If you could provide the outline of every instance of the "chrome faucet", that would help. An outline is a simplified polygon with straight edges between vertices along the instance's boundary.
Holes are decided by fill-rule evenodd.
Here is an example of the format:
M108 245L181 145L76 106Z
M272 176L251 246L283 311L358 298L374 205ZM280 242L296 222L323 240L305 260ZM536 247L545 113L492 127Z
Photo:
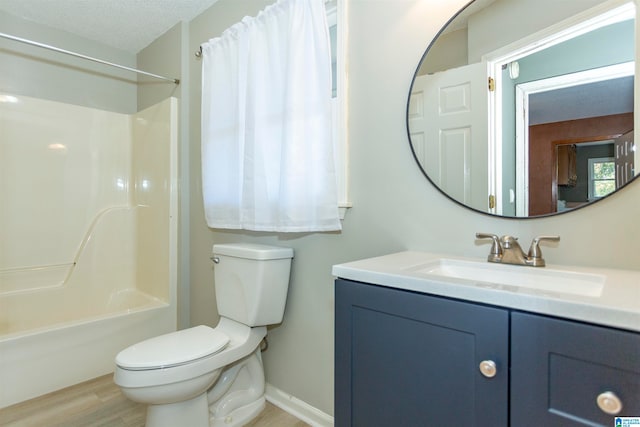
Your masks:
M545 262L539 245L540 241L554 241L556 242L560 240L560 236L541 236L534 238L527 254L525 254L518 242L517 238L507 235L500 237L494 234L480 233L476 233L476 238L481 239L492 239L492 244L490 253L487 259L490 262L538 267L545 267Z

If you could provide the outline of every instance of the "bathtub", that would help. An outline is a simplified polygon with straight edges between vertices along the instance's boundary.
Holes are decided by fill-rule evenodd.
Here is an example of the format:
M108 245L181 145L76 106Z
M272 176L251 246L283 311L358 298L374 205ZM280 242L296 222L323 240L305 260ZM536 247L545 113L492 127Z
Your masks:
M0 124L10 136L18 135L15 145L7 138L1 141L4 155L0 160L3 175L0 180L0 292L0 408L113 372L115 355L132 344L150 337L176 330L177 242L177 101L172 98L131 116L23 97L18 97L23 104L14 106L0 105ZM37 185L21 189L22 182L31 183L41 178Z
M135 254L139 245L129 236L135 236L137 219L144 216L145 207L112 207L101 213L87 234L74 262L67 264L0 271L0 408L24 401L72 385L113 372L115 355L121 350L143 339L176 330L175 304L169 304L171 298L155 296L143 291L157 289L157 284L142 283L141 280L154 280L153 275L137 272L135 267L142 262ZM154 269L166 275L165 282L176 272L166 262Z
M80 309L79 320L70 320L58 323L46 321L46 325L20 332L16 331L3 335L0 339L0 408L24 401L47 393L113 372L115 355L121 350L138 341L175 329L175 316L170 305L135 290L128 290L116 294L117 304L105 307L100 314L85 315ZM24 310L18 320L26 324L33 323L30 310ZM47 305L65 304L62 293L47 301ZM7 298L2 297L2 305L9 302ZM45 293L37 298L50 296Z

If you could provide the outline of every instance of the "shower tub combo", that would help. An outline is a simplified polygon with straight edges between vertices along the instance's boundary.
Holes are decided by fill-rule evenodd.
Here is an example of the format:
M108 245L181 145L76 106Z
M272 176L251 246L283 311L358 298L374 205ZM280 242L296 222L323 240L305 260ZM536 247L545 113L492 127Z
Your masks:
M37 99L0 93L0 214L0 408L114 371L114 356L121 350L140 340L176 329L177 167L177 102L173 97L132 116Z

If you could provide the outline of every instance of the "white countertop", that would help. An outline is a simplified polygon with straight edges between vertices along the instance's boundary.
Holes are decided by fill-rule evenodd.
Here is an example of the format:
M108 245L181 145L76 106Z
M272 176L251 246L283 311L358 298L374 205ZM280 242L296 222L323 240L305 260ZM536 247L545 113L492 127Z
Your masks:
M334 276L355 281L492 305L626 329L640 332L640 271L578 267L571 267L549 264L545 267L516 267L526 269L532 268L563 272L575 272L588 274L603 275L606 279L600 296L587 296L501 284L440 276L426 273L421 266L440 259L486 262L486 259L465 258L432 253L407 251L332 266L332 272ZM514 267L491 263L496 269Z

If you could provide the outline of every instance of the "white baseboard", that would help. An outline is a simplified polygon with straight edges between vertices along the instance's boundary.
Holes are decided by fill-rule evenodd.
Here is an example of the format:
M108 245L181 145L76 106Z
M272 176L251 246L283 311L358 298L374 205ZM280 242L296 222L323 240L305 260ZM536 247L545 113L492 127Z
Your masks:
M286 393L270 384L266 384L266 389L265 396L267 401L314 427L330 427L334 425L334 418L303 401L293 396Z

